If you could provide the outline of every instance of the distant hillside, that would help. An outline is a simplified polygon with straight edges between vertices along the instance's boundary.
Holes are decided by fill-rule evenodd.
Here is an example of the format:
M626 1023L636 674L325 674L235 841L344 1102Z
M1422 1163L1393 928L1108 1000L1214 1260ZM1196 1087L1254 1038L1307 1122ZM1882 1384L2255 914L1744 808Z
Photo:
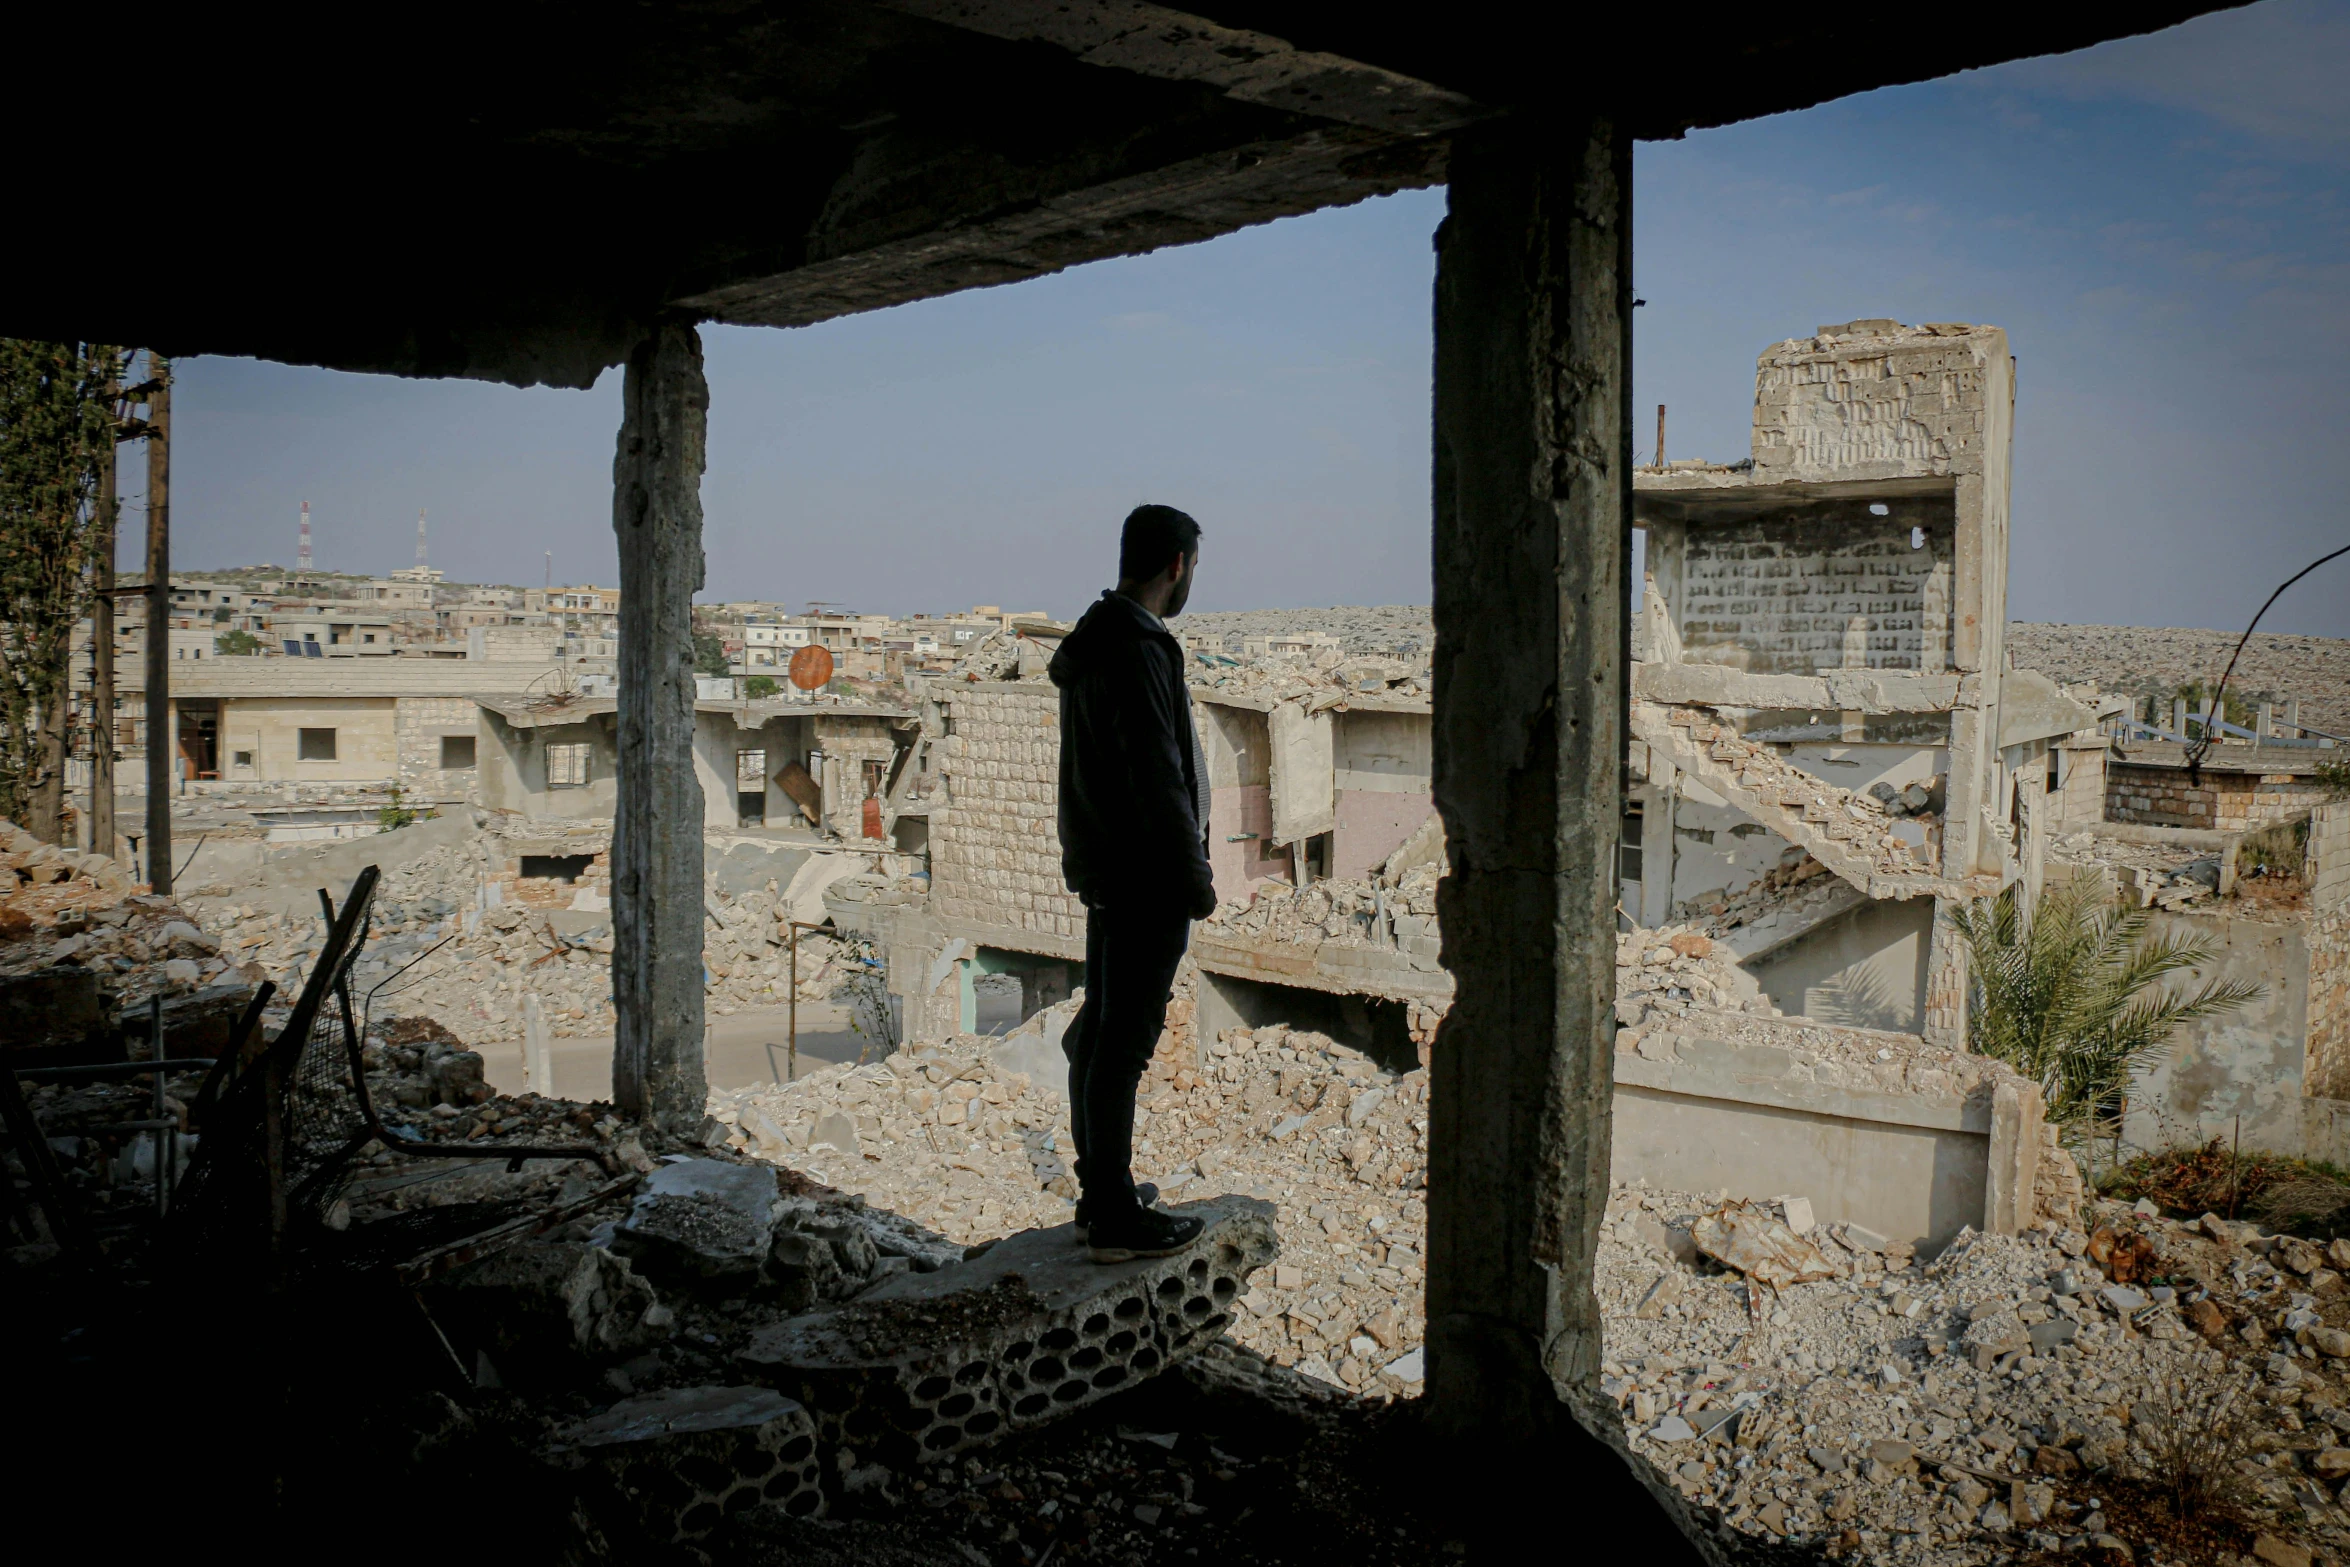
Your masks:
M2092 681L2105 690L2138 696L2165 695L2190 682L2214 683L2224 669L2241 631L2024 623L2010 623L2007 646L2014 664L2037 669L2064 683ZM2228 690L2250 702L2300 698L2304 721L2338 734L2350 732L2350 640L2261 632L2247 643Z

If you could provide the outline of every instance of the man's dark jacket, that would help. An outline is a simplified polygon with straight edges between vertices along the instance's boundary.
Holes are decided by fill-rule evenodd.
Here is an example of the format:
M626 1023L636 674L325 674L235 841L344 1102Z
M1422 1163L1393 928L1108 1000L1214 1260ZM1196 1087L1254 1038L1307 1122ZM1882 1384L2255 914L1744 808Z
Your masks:
M1184 677L1185 657L1178 641L1136 600L1108 591L1084 615L1050 662L1049 674L1060 691L1059 829L1065 882L1081 897L1094 904L1159 903L1185 904L1213 885L1204 845L1206 783Z

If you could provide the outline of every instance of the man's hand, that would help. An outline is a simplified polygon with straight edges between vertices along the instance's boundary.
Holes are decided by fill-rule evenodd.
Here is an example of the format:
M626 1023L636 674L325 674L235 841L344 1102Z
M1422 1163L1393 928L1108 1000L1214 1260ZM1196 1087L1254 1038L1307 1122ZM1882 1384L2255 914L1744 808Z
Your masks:
M1213 914L1219 902L1211 879L1193 883L1188 890L1188 917L1194 921L1205 920Z

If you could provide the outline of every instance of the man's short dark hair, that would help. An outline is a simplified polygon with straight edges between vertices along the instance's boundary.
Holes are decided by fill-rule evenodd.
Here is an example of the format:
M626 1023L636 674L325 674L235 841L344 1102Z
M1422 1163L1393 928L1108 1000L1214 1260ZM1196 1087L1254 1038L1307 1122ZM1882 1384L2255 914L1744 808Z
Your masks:
M1165 505L1148 504L1135 508L1124 521L1121 538L1119 575L1121 581L1146 581L1159 575L1178 554L1188 557L1197 553L1202 528L1193 518L1181 511Z

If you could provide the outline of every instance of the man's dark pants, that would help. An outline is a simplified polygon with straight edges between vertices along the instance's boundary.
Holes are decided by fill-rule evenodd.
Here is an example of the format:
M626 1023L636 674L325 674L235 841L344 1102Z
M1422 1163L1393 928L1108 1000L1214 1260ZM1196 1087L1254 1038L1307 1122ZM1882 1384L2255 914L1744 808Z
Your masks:
M1133 1208L1132 1147L1137 1088L1162 1032L1174 976L1188 942L1190 922L1183 908L1159 899L1088 907L1085 999L1062 1040L1070 1062L1070 1108L1077 1178L1095 1216L1107 1216Z

